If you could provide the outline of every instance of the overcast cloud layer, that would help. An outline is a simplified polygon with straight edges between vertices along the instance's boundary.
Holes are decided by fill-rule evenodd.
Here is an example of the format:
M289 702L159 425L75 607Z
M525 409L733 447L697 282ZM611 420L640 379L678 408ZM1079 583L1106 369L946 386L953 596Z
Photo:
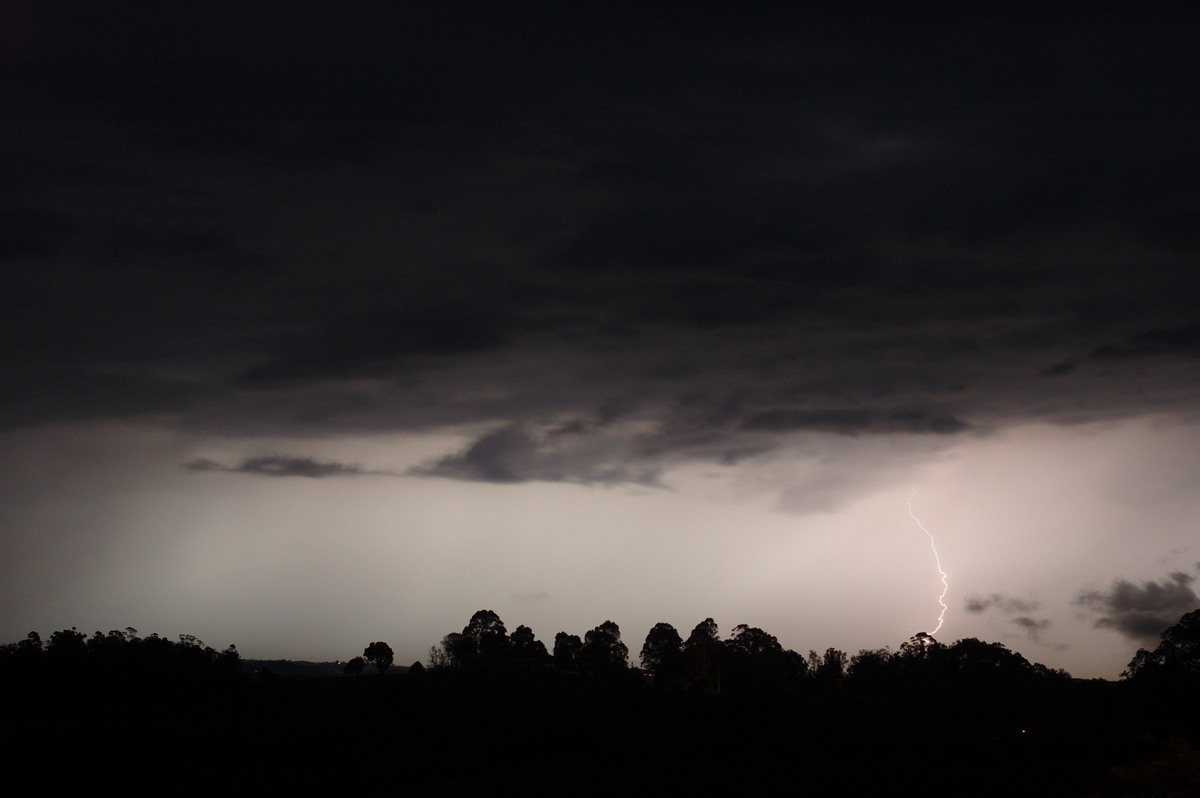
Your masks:
M702 466L722 474L800 452L822 466L779 487L774 507L793 513L828 512L889 485L911 463L1032 423L1066 428L1147 418L1193 424L1200 392L1200 171L1194 30L1172 9L1006 17L951 13L872 16L783 14L702 3L521 10L493 4L282 3L25 3L16 3L1 38L5 146L0 151L0 321L6 365L0 377L0 424L8 432L116 422L165 427L189 438L175 464L187 479L411 477L504 485L541 482L674 489L671 474ZM1135 638L1186 606L1190 575L1157 585L1122 582L1080 600L1104 625ZM419 458L329 454L320 441L394 434L443 435L446 445ZM1031 640L1050 633L1037 605L978 590L965 609L1000 616ZM1141 590L1172 594L1152 624L1136 612Z
M887 21L872 27L680 6L671 14L617 9L549 15L473 8L468 21L434 9L332 11L319 4L231 11L227 27L219 12L120 2L124 15L89 4L27 5L6 87L5 310L7 425L154 412L205 427L315 431L406 428L488 421L545 425L547 450L497 478L634 479L672 455L734 459L791 433L955 435L1031 418L1069 423L1146 412L1192 413L1200 342L1196 133L1191 40L1167 18ZM513 427L503 440L482 436L474 448L534 449L529 427ZM432 470L488 479L489 468L463 469L469 452ZM619 450L630 470L594 468Z

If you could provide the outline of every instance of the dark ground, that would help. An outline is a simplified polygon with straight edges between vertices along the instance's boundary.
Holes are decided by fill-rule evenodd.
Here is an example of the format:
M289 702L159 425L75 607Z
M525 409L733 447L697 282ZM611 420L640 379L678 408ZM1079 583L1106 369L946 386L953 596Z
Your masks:
M551 672L439 672L238 683L218 689L180 685L112 694L90 685L85 689L15 691L6 714L14 734L10 786L119 784L125 788L234 794L368 790L379 795L431 789L448 796L486 791L526 795L616 795L756 793L760 792L914 795L1031 796L1196 795L1200 768L1200 739L1194 713L1184 707L1157 706L1114 683L1074 681L1025 703L981 694L944 703L893 696L710 696L656 691L637 678L607 681Z

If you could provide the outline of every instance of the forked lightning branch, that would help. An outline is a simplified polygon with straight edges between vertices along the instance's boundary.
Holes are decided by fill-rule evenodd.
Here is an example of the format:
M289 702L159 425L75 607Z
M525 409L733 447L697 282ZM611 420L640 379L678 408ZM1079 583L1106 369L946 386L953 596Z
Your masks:
M943 570L935 543L933 534L926 528L915 514L913 509L912 501L917 489L913 488L907 500L908 510L910 516L928 537L943 587L938 599L941 610L938 616L936 627L930 631L930 635L936 635L944 623L944 617L948 608L944 600L948 592L948 574Z

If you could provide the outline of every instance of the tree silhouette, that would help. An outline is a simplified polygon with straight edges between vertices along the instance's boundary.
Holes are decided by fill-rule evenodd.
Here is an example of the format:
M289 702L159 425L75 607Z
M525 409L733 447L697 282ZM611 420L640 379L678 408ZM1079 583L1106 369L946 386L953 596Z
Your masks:
M1162 633L1160 647L1164 648L1163 654L1174 659L1189 671L1195 673L1200 670L1200 608L1182 616L1179 622Z
M946 647L929 634L924 632L919 632L900 645L897 656L903 659L912 660L929 660L938 657Z
M699 623L692 631L684 645L684 649L689 649L699 646L704 646L714 642L719 642L718 628L714 620L710 617Z
M941 656L944 662L959 671L980 674L1022 674L1030 671L1031 665L1023 656L1010 650L1001 643L988 643L975 638L965 638L957 641L945 650Z
M343 672L348 675L359 676L366 666L366 662L362 656L357 656L348 661L343 668Z
M667 685L677 672L682 655L683 642L677 630L671 624L659 622L648 633L640 653L640 659L643 669L655 675L655 684L661 687Z
M484 657L499 656L506 652L509 642L506 629L501 619L493 610L480 610L473 614L467 625L463 630L462 636L474 642L476 653Z
M826 649L823 656L814 651L810 651L808 659L808 671L814 680L818 688L826 691L835 689L841 686L846 674L848 663L847 655L840 650L831 647Z
M730 639L725 643L726 655L721 661L728 674L727 689L736 692L779 693L790 693L799 691L808 669L802 656L790 651L785 651L776 638L759 628L740 624L734 628Z
M41 654L44 649L43 643L39 634L35 631L30 631L25 639L21 640L16 646L17 650L24 654Z
M753 657L761 657L773 654L782 653L783 649L775 637L756 627L749 627L743 623L734 628L731 638L728 642L731 647Z
M544 644L536 639L533 632L528 626L520 625L513 631L509 645L511 655L518 658L529 659L547 659L549 655Z
M618 624L607 620L600 625L586 633L579 653L578 662L584 671L593 675L611 675L624 670L628 667L628 648L621 640Z
M370 643L364 650L363 655L363 659L369 664L376 668L381 675L394 663L394 653L389 645L384 642L380 641Z
M47 654L56 658L70 659L82 656L86 651L86 634L79 632L74 626L69 630L61 630L52 633L45 648Z
M580 637L576 635L571 635L565 632L560 632L556 634L553 651L553 659L556 667L561 670L572 671L577 668L579 656L583 643Z
M545 659L550 656L544 644L537 640L529 627L520 624L509 638L504 623L493 610L480 610L475 612L461 633L450 633L443 638L440 644L430 649L429 662L434 668L474 668L497 664L497 660L510 658L531 659Z
M430 664L436 668L461 668L473 665L477 658L477 647L474 640L459 633L455 632L446 635L438 646L431 648L430 653Z
M1177 623L1162 632L1159 643L1152 652L1140 648L1122 675L1122 679L1142 684L1164 684L1173 686L1182 683L1200 684L1200 608L1183 615Z
M711 618L706 618L693 629L684 645L676 683L681 689L709 694L720 694L726 689L725 682L729 664L729 652L720 639L715 621Z
M875 694L881 693L891 688L894 669L892 661L894 656L890 651L885 649L863 649L850 658L847 670L847 676L856 691Z
M19 643L3 647L0 668L9 669L8 675L27 675L39 680L50 679L62 686L61 697L72 691L87 694L93 692L112 695L128 690L154 689L163 693L176 692L189 684L194 695L203 695L206 688L229 688L241 681L241 661L235 646L219 652L205 645L195 635L181 635L177 643L153 634L142 640L133 629L103 633L97 630L90 638L73 627L54 632L43 646L40 634L32 632Z

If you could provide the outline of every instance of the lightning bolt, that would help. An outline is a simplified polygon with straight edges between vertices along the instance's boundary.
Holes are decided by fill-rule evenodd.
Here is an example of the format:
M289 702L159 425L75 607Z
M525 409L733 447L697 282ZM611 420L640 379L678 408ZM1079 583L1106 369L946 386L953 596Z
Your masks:
M944 600L949 588L947 579L948 574L943 570L935 543L933 534L925 527L913 511L912 501L917 489L913 488L907 500L908 511L910 516L928 537L943 587L942 591L938 599L941 610L937 620L937 626L929 633L934 636L940 629L944 622L944 617L948 607Z

